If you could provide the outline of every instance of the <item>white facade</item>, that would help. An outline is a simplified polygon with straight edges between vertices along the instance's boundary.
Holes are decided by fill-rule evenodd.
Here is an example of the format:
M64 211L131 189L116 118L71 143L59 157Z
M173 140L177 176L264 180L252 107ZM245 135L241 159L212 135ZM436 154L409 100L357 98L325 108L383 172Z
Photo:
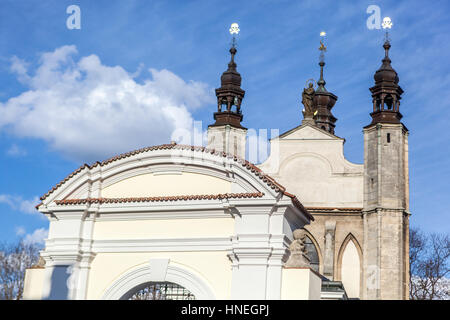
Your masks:
M352 163L345 158L343 149L344 139L331 134L311 124L306 123L283 134L279 137L271 140L271 150L277 150L271 153L268 159L258 167L269 174L296 195L306 207L335 207L363 208L363 181L364 165Z

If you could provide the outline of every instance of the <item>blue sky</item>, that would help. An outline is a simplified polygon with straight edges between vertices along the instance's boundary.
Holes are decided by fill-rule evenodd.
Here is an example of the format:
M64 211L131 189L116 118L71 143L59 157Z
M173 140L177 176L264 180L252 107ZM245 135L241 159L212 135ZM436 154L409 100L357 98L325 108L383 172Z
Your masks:
M318 59L319 31L326 30L328 48L325 71L326 87L339 97L332 113L338 118L336 134L346 139L345 154L350 161L363 163L363 142L362 127L370 123L371 96L368 88L373 85L373 73L381 66L383 31L367 29L368 5L379 5L382 15L393 19L391 58L404 91L401 107L404 124L409 127L411 223L428 231L449 232L450 131L447 124L450 119L449 9L449 1L323 1L247 1L243 3L224 1L147 1L141 0L109 1L44 0L40 1L2 0L0 4L0 216L0 241L13 240L20 236L38 240L44 236L49 223L33 207L39 197L84 162L88 163L140 147L168 142L174 127L188 127L194 120L203 122L203 129L211 123L215 105L214 88L218 87L221 73L226 69L230 39L228 28L232 22L239 22L238 53L236 59L246 95L243 103L244 125L249 128L275 128L285 132L301 123L300 95L307 79L319 77ZM68 30L66 8L73 3L81 8L81 30Z

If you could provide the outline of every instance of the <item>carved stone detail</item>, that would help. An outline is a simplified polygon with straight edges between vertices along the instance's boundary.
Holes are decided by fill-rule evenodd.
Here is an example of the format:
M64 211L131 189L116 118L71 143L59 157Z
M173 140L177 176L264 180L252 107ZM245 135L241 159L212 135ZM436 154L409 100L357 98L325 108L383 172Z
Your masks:
M293 233L294 239L289 246L290 254L289 258L285 265L287 267L310 267L310 260L307 255L307 251L305 245L306 235L303 229L296 229Z
M335 237L336 221L327 221L325 224L325 236L324 243L325 241L324 260L324 267L323 269L324 275L333 279L334 277L334 261L335 241Z

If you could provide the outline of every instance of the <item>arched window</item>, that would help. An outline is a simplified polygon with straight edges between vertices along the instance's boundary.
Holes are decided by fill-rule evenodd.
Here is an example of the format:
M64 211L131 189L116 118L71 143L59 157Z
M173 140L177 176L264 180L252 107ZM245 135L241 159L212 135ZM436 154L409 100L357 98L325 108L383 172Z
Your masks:
M128 300L195 300L195 296L188 290L183 287L171 282L150 282L142 285L132 290L127 294Z
M339 257L340 255L339 262L340 278L344 286L346 291L349 298L360 298L361 274L361 259L360 255L359 246L355 238L350 234L349 234L343 243L341 247Z
M306 236L305 241L305 248L307 251L307 256L309 257L310 261L311 268L316 271L319 272L319 258L318 253L316 247L312 241L308 236Z
M388 111L389 110L392 110L393 108L393 100L392 95L391 97L390 95L386 97L384 101L386 106L387 106Z

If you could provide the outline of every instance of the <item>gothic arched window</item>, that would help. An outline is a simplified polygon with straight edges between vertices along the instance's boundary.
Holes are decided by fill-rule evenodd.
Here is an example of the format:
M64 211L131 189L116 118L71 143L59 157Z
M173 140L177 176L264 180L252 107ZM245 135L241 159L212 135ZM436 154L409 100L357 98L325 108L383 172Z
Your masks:
M310 261L311 268L317 272L319 272L319 258L318 253L316 247L312 241L308 236L306 236L304 244L305 244L305 248L307 251L307 256L309 257Z
M360 252L360 247L357 241L352 234L349 234L344 241L339 251L338 262L338 276L342 282L349 298L360 298L361 276L361 268L362 264Z
M195 300L195 296L188 290L183 287L171 282L150 282L136 288L135 293L130 296L127 300Z

